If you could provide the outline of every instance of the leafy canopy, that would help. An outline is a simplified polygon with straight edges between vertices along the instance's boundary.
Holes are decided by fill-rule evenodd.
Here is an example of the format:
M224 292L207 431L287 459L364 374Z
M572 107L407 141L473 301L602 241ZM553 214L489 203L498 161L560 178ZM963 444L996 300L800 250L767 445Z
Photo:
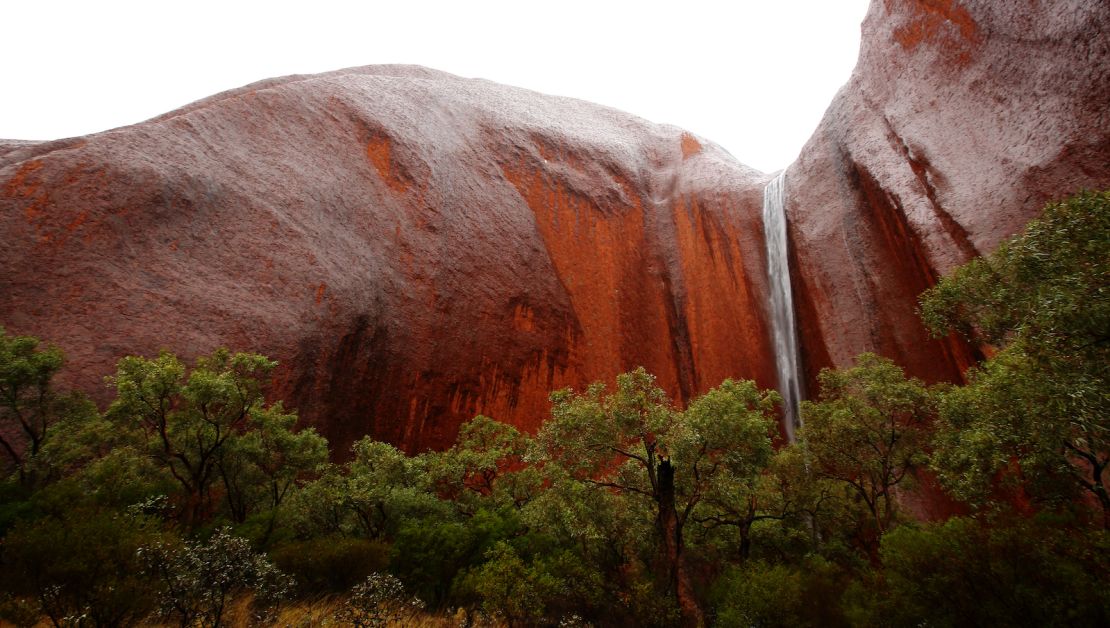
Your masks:
M846 483L867 506L880 533L889 528L896 514L896 502L892 490L908 478L911 471L926 462L927 423L932 414L933 405L928 389L920 380L906 377L902 369L888 359L866 353L859 356L854 367L841 371L826 369L820 373L821 399L815 402L803 402L802 413L804 424L800 436L818 474L835 481Z
M997 355L969 373L969 385L954 389L942 400L934 466L945 485L960 498L985 504L997 482L1022 486L1043 503L1071 504L1076 490L1087 490L1102 507L1104 526L1110 528L1110 497L1107 493L1106 467L1110 460L1110 192L1087 192L1046 207L1042 216L1031 222L1023 233L1000 246L994 254L970 262L921 297L923 318L938 335L955 329L973 340L999 348Z

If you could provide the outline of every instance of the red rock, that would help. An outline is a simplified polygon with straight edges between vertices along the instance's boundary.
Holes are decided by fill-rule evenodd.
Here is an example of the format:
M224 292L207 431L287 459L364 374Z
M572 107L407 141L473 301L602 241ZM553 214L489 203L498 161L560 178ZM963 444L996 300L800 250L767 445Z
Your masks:
M717 146L683 132L596 105L412 67L381 66L270 80L210 98L144 123L83 138L49 143L9 143L0 149L0 230L8 244L0 253L0 321L15 332L35 334L63 346L69 357L66 381L106 398L102 379L123 354L155 354L162 346L191 357L223 345L262 352L281 361L274 394L285 399L343 450L365 432L414 450L450 444L460 423L481 412L532 430L547 416L549 391L567 385L579 387L643 364L673 394L684 400L732 376L775 384L763 306L765 286L760 207L763 175L738 164Z
M413 67L380 66L269 80L209 98L142 124L82 138L44 143L0 141L0 324L56 342L69 352L68 381L106 398L101 381L121 355L170 349L189 356L223 346L266 353L281 361L275 389L342 449L365 432L414 450L447 445L461 422L480 412L534 430L547 414L549 389L586 384L643 364L682 401L732 376L773 385L760 205L765 176L743 166L707 140L603 107ZM858 67L786 176L795 300L810 391L819 367L846 364L863 350L891 356L927 380L955 380L976 355L957 340L931 341L916 315L916 297L941 275L1019 230L1046 202L1086 187L1110 187L1110 4L1086 1L878 0L867 15Z
M839 92L810 141L786 173L787 207L794 258L793 275L804 356L811 385L819 367L846 364L861 351L874 351L898 360L916 375L932 380L956 380L975 356L962 342L930 340L916 313L916 296L942 275L1021 230L1046 202L1088 188L1110 188L1110 3L1073 0L1039 3L987 0L885 0L873 2L864 23L860 59L849 83Z

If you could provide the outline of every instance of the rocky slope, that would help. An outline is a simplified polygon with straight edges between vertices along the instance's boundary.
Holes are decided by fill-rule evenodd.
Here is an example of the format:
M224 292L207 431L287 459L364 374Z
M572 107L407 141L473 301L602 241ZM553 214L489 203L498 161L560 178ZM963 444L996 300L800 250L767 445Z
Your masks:
M67 380L103 398L102 379L120 356L169 348L190 357L223 346L266 353L281 361L275 389L342 449L365 432L414 450L447 445L461 422L480 412L531 430L546 416L549 389L586 384L642 364L683 400L732 376L774 386L760 203L767 176L744 167L706 140L599 106L412 67L380 66L269 80L209 98L143 124L57 143L0 142L0 325L58 342L70 355ZM794 290L809 385L821 366L847 364L859 351L878 351L930 380L957 379L976 353L957 340L930 341L915 314L916 296L940 275L1016 232L1046 201L1084 188L1110 186L1110 4L1095 1L875 0L865 21L858 67L786 175Z
M860 58L850 81L837 95L816 132L786 173L787 207L794 260L793 274L803 355L811 386L819 367L844 364L864 349L896 358L914 373L932 380L956 380L975 355L958 341L930 341L915 312L916 295L954 268L1017 232L1047 202L1087 188L1110 188L1110 3L1087 0L1036 2L984 0L875 0L865 20Z
M6 143L0 149L0 229L9 245L0 250L0 321L12 331L50 338L69 354L68 381L103 397L102 379L121 355L170 349L191 357L222 345L265 353L281 361L275 391L342 449L365 432L413 450L449 445L460 423L481 412L532 430L546 416L550 389L584 385L643 364L672 394L685 399L732 375L775 385L764 311L765 271L760 214L763 175L738 164L720 148L675 128L658 125L600 106L418 68L385 66L271 80L224 93L144 123L78 139L47 143Z

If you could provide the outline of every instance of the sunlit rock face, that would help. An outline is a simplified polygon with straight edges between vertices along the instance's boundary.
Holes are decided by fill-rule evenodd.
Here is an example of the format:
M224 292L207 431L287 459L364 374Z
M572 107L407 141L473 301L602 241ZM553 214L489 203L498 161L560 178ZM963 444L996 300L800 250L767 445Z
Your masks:
M1083 0L1033 1L875 0L863 24L861 56L850 81L838 94L815 133L786 174L787 208L793 252L793 276L804 362L810 384L821 366L848 364L853 356L868 349L896 359L916 375L932 380L955 380L974 357L967 347L952 340L930 341L916 313L916 296L942 275L1017 232L1047 202L1087 188L1110 188L1110 3Z
M764 175L743 166L708 141L604 107L414 67L379 66L265 81L210 98L150 121L74 140L0 143L0 324L59 343L70 359L63 378L103 399L108 396L102 381L123 354L154 354L162 347L190 357L222 346L265 353L280 361L273 392L323 431L341 451L364 433L416 450L450 444L460 424L480 412L531 430L547 416L549 391L568 385L578 388L643 364L676 398L687 399L729 377L754 378L766 388L776 384L765 311L766 285L760 207Z

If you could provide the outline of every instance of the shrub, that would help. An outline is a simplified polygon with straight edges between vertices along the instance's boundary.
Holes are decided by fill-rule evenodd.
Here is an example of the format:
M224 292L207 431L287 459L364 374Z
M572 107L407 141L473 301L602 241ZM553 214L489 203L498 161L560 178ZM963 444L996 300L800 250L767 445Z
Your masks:
M341 537L326 537L282 545L271 553L272 559L282 570L295 578L302 593L336 592L347 591L376 572L384 571L389 565L389 546L381 542Z
M836 626L846 624L841 612L840 594L845 579L842 573L832 565L818 558L811 558L800 565L772 565L758 561L727 570L713 587L712 594L717 626L727 627L820 626Z
M396 625L403 624L424 608L424 602L418 598L407 594L401 581L388 573L376 573L371 575L362 583L354 587L345 605L336 612L335 619L345 625L351 625L359 628Z
M280 571L263 555L254 553L246 540L231 535L225 527L216 531L207 542L196 541L177 546L161 543L142 548L139 552L145 564L145 573L155 577L162 587L159 603L159 614L178 617L182 625L220 626L227 603L240 594L253 593L255 602L261 609L265 609L285 597L292 585L291 579Z
M133 517L107 512L92 512L81 509L72 511L59 518L50 517L19 524L4 539L4 588L17 596L0 610L11 622L23 621L15 615L26 615L29 607L49 617L55 624L71 623L81 616L94 625L118 625L133 622L148 614L154 606L155 590L150 581L141 576L137 552L140 547L162 538L155 523L141 517Z

